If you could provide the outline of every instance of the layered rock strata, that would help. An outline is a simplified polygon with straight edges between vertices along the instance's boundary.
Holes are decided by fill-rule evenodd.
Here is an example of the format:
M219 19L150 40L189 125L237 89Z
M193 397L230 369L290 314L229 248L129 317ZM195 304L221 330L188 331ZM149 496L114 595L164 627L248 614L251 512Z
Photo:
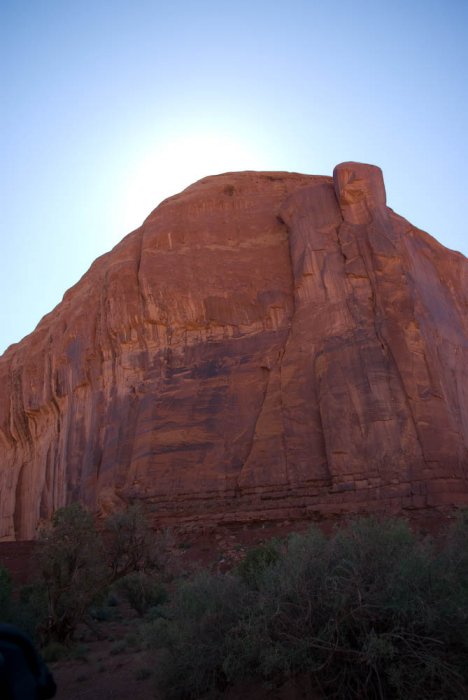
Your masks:
M391 512L468 504L468 261L460 254L448 250L387 208L382 173L377 167L354 163L339 164L332 178L285 173L231 173L203 179L160 205L139 228L97 261L32 334L0 357L0 535L5 539L34 537L38 523L63 505L78 500L103 514L142 499L157 523L223 523L325 516L329 514L378 510Z

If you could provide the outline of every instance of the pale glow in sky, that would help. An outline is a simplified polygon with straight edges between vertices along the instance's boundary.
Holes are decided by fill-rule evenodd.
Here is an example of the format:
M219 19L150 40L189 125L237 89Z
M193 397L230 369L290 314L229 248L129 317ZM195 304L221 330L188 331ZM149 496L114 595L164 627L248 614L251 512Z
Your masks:
M468 254L465 208L466 188L468 89L468 0L237 0L228 4L217 0L93 0L1 0L0 5L0 157L0 351L27 335L86 271L96 257L109 250L140 224L160 202L202 177L232 170L281 170L330 175L338 162L353 160L377 164L383 169L389 206L447 246Z
M135 222L141 222L143 211L148 215L155 206L155 191L161 200L182 190L194 182L209 174L250 169L261 169L267 161L266 155L261 153L256 145L247 141L222 132L197 130L192 133L188 132L165 140L138 160L134 168L130 170L127 176L120 206L122 227L128 232L135 227Z

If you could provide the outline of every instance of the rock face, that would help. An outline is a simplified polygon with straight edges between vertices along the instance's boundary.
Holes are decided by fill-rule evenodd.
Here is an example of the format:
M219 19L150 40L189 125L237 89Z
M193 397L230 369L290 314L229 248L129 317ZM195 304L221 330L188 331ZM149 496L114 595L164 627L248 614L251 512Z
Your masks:
M33 538L39 521L64 504L78 499L96 511L109 512L136 498L144 501L158 523L204 523L321 516L351 511L422 509L468 503L468 261L460 254L448 250L387 208L381 170L368 164L346 163L337 166L332 178L285 173L232 173L206 178L161 204L138 229L96 262L33 333L0 357L1 537Z

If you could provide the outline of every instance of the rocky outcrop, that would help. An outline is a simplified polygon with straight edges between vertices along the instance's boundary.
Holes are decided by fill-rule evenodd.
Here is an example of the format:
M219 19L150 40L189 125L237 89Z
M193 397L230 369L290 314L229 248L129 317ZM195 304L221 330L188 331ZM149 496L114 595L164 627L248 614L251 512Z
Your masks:
M246 522L263 519L317 517L352 511L423 509L468 503L468 261L460 254L448 250L387 208L381 170L371 165L344 163L336 167L333 178L284 173L232 173L206 178L162 203L139 228L97 261L31 335L0 357L1 535L5 538L32 538L41 519L49 518L56 508L77 499L96 511L109 512L132 500L142 498L158 523Z

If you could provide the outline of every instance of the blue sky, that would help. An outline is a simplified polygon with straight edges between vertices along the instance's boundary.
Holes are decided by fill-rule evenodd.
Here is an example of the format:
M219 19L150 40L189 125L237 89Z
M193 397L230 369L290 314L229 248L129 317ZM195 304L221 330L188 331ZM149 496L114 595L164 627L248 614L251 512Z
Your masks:
M214 1L84 0L75 3L53 0L1 0L0 9L1 109L0 231L1 301L0 352L33 330L42 316L53 308L93 262L139 224L160 201L207 174L242 169L288 170L331 175L334 165L347 159L375 163L384 170L389 206L451 248L468 254L464 206L467 199L464 174L468 160L468 2L464 0L362 0Z

